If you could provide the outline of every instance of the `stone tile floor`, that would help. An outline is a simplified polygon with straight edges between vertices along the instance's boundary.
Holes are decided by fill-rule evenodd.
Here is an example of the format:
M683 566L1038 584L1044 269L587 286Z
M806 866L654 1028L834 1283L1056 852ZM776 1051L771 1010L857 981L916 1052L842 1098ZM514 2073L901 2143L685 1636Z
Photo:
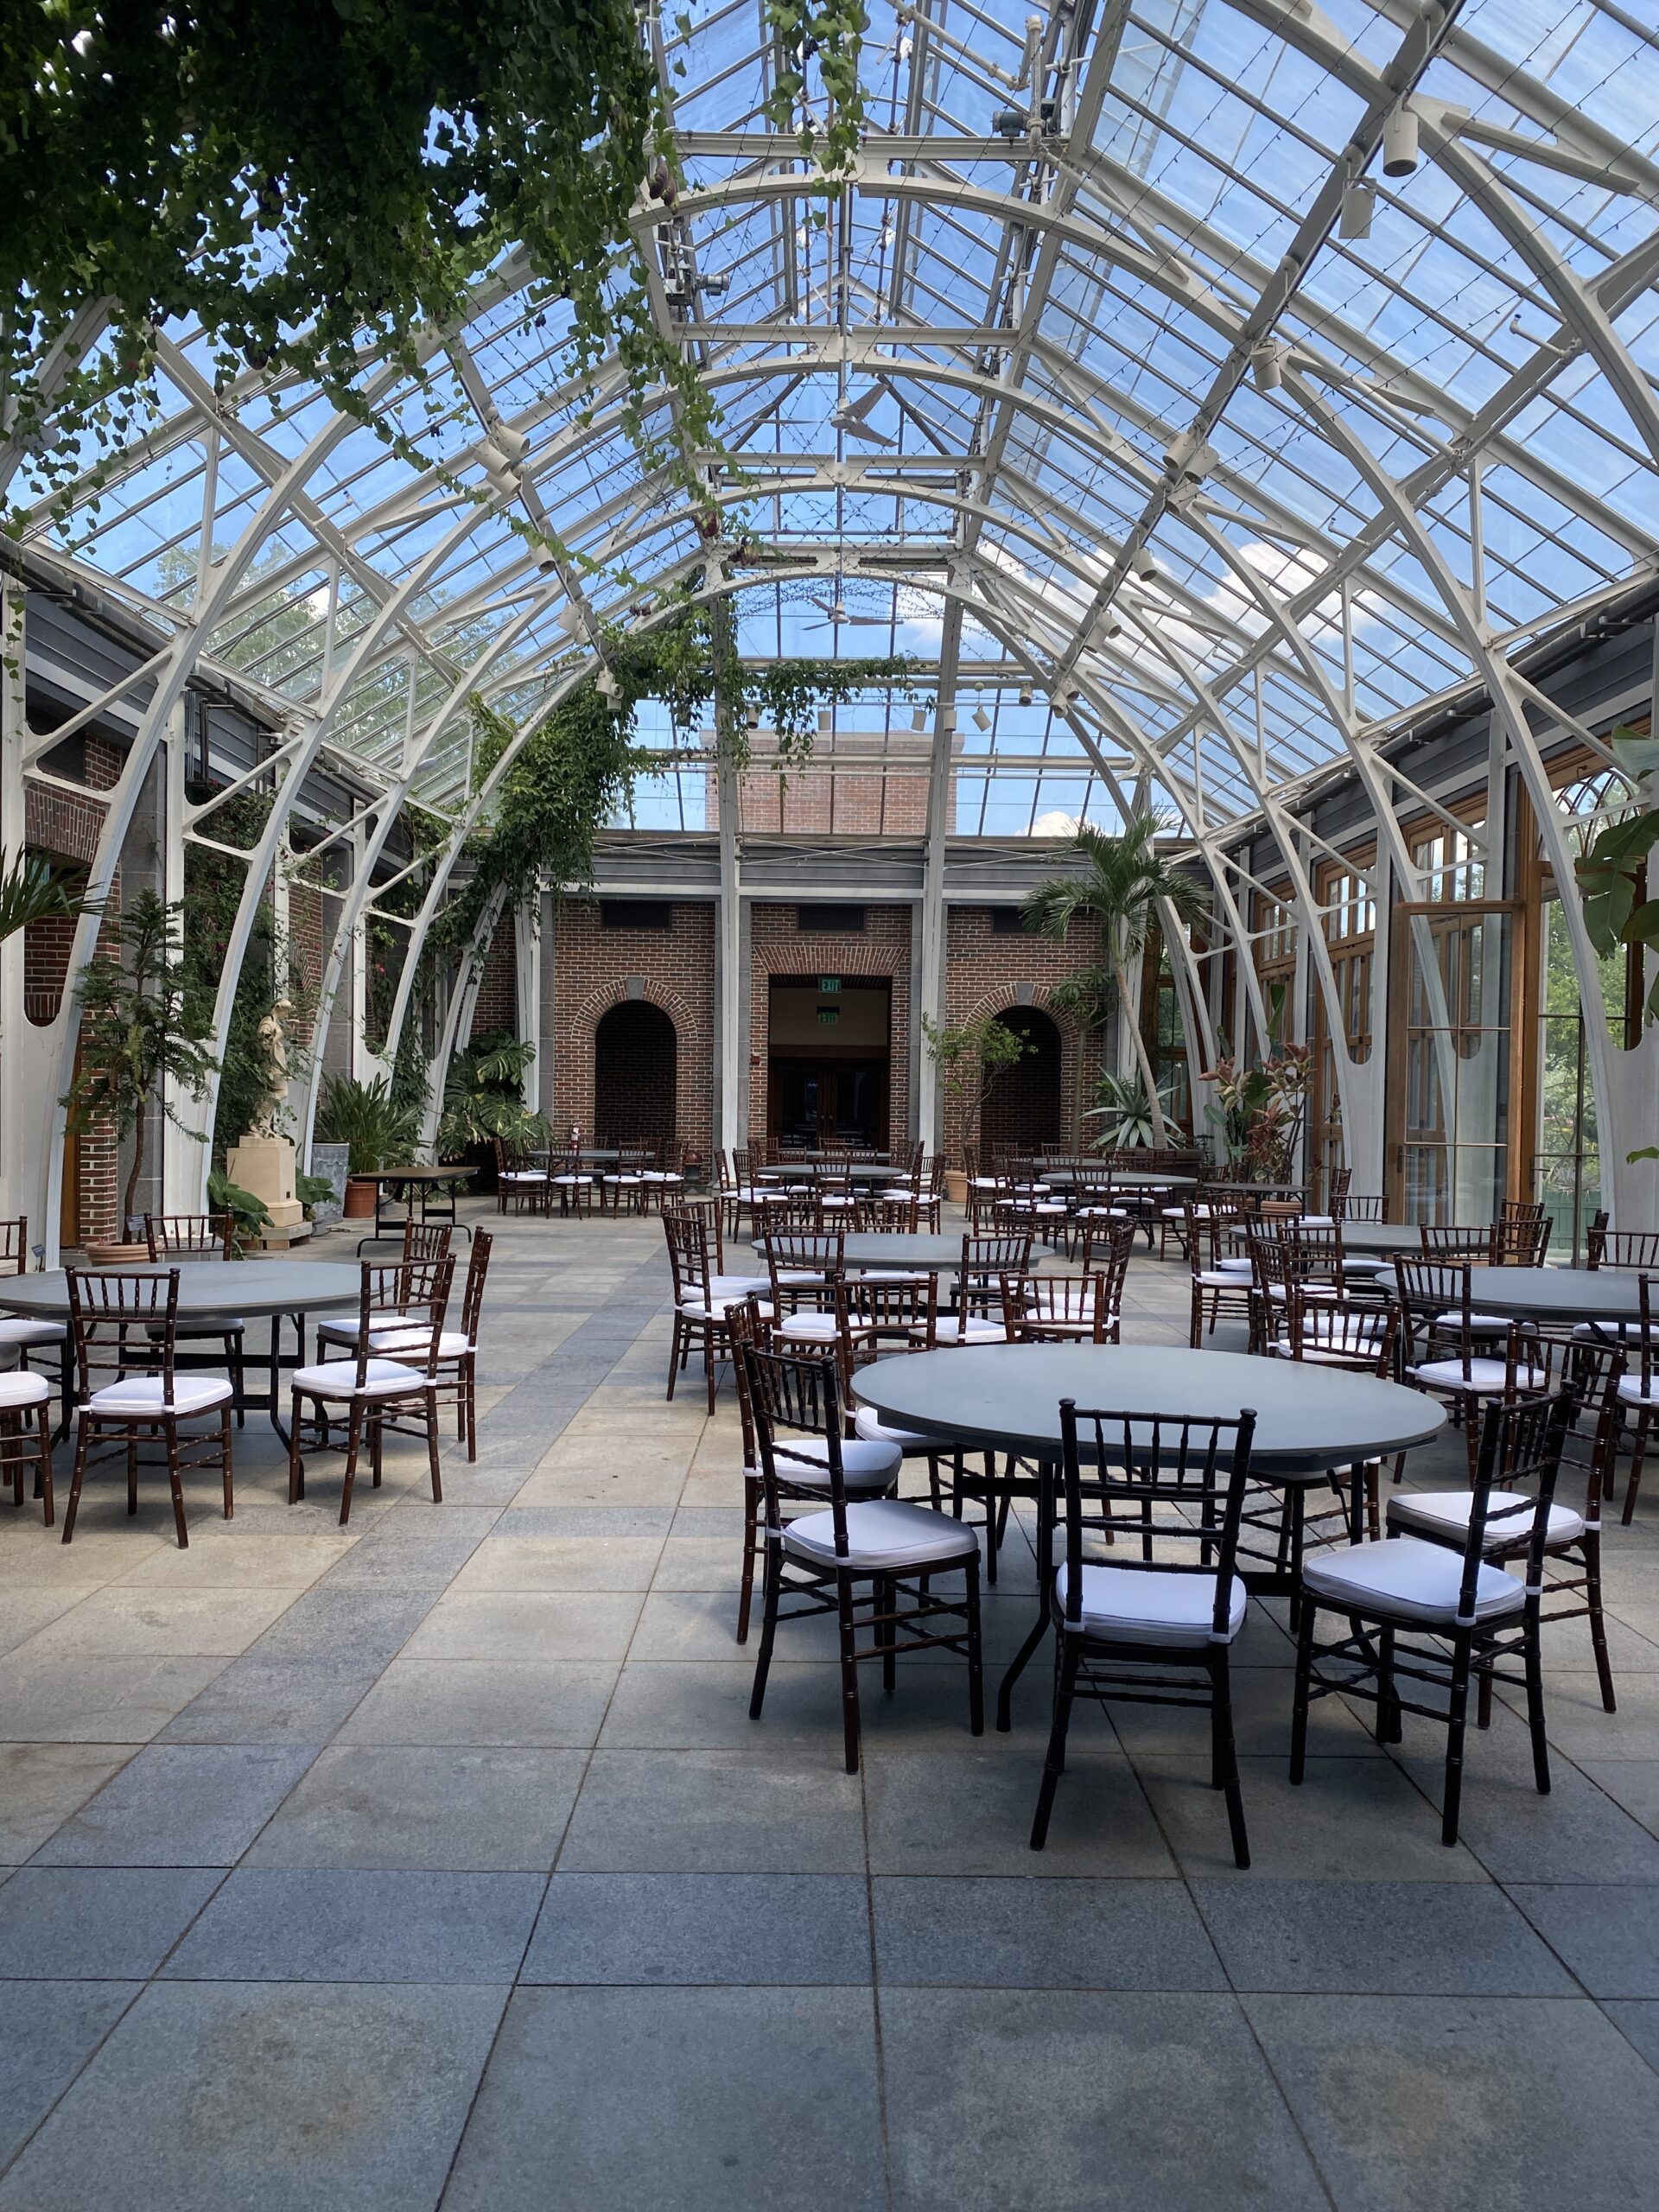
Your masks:
M1206 1787L1201 1720L1154 1709L1080 1715L1047 1852L1026 1849L1045 1725L1045 1669L1027 1675L1010 1737L969 1738L960 1662L906 1662L894 1699L867 1686L865 1771L841 1771L836 1677L823 1634L786 1632L762 1723L747 1719L750 1658L733 1643L741 1459L730 1388L709 1421L695 1380L664 1404L666 1271L657 1224L504 1221L484 1326L485 1414L476 1467L449 1449L441 1509L405 1446L339 1530L337 1466L315 1465L307 1503L288 1507L283 1457L262 1425L238 1436L236 1520L225 1525L200 1483L183 1554L154 1482L134 1522L113 1491L90 1496L72 1547L0 1506L0 2209L397 2208L963 2212L1445 2208L1659 2207L1659 1501L1607 1540L1620 1711L1601 1713L1582 1632L1550 1637L1554 1795L1536 1797L1512 1711L1472 1743L1462 1845L1438 1844L1438 1733L1413 1723L1396 1757L1333 1700L1319 1707L1308 1784L1286 1785L1290 1650L1280 1622L1256 1606L1236 1656L1253 1871L1233 1870L1220 1802ZM1185 1271L1137 1260L1126 1339L1185 1341ZM992 1657L1013 1648L1033 1603L1029 1552L1016 1543L987 1611ZM1412 1471L1460 1478L1459 1440Z

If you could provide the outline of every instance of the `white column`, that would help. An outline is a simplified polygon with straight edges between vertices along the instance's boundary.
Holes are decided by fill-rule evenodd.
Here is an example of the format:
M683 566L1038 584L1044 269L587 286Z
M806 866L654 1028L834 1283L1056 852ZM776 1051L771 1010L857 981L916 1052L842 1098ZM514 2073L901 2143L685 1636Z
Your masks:
M716 983L718 1043L719 1145L728 1150L748 1144L748 1057L742 1024L744 933L741 925L741 893L738 825L740 778L723 753L716 770L720 873L719 899L716 912Z

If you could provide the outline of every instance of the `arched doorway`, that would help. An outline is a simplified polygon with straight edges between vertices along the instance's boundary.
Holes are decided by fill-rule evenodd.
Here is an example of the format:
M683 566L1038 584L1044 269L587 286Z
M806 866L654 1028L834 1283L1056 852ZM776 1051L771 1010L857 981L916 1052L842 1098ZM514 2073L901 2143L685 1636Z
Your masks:
M672 1020L663 1009L643 999L625 1001L613 1007L597 1024L594 1039L594 1137L599 1143L660 1147L676 1135L677 1084L677 1035Z
M1000 1150L1034 1154L1043 1144L1061 1141L1065 1134L1062 1100L1060 1034L1053 1019L1034 1007L1007 1008L995 1018L1026 1040L1027 1050L1020 1060L995 1077L981 1110L981 1151L988 1159Z

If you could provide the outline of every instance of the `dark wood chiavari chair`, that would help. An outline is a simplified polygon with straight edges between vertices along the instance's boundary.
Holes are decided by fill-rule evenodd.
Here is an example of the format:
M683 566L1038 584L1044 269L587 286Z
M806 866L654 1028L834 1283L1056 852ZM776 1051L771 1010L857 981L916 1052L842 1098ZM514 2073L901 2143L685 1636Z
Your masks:
M1631 1459L1620 1522L1627 1527L1632 1520L1642 1477L1646 1446L1656 1414L1659 1414L1659 1276L1642 1272L1637 1276L1638 1319L1634 1326L1634 1341L1627 1345L1627 1370L1618 1383L1617 1395L1624 1418L1633 1417L1630 1442Z
M1230 1656L1246 1613L1246 1592L1235 1570L1243 1504L1249 1481L1255 1414L1245 1408L1235 1421L1176 1420L1129 1411L1079 1408L1069 1397L1060 1402L1062 1452L1058 1561L1047 1590L1057 1642L1053 1711L1049 1743L1031 1837L1032 1849L1043 1849L1060 1777L1073 1705L1080 1695L1108 1707L1115 1700L1206 1708L1211 1717L1211 1782L1224 1793L1236 1864L1250 1864L1232 1720Z
M29 1373L31 1359L44 1353L57 1362L56 1383L61 1403L60 1440L68 1433L73 1412L75 1365L71 1328L67 1323L36 1316L0 1315L0 1352L10 1351L17 1357L19 1372ZM22 1275L29 1273L30 1258L44 1259L44 1246L29 1246L27 1216L0 1219L0 1275ZM18 1394L18 1406L35 1402L32 1391Z
M305 1453L343 1451L345 1459L340 1518L342 1526L349 1520L359 1452L367 1445L372 1487L381 1487L385 1433L421 1437L426 1442L433 1502L442 1503L438 1402L439 1364L454 1262L448 1255L436 1260L363 1262L355 1339L344 1357L296 1368L290 1376L289 1503L305 1497ZM345 1429L343 1444L334 1441L336 1422Z
M684 1203L666 1206L661 1215L671 1271L674 1307L666 1399L673 1400L677 1376L686 1369L692 1350L702 1350L709 1411L715 1411L718 1365L730 1357L725 1320L733 1306L755 1291L754 1279L721 1277L709 1265L708 1220L703 1208Z
M856 1773L860 1762L859 1664L880 1659L886 1689L896 1688L896 1659L908 1650L951 1650L968 1662L970 1732L983 1733L978 1539L963 1522L922 1505L889 1497L859 1496L849 1488L842 1418L842 1376L838 1360L763 1351L747 1342L742 1349L762 1478L766 1532L766 1574L761 1634L750 1706L751 1718L760 1719L777 1630L791 1620L830 1615L837 1624L846 1769ZM828 1510L785 1516L784 1504L804 1476L827 1480ZM965 1581L960 1601L940 1594L937 1579L961 1573Z
M1202 1211L1196 1203L1185 1208L1185 1242L1191 1276L1190 1346L1198 1350L1205 1335L1212 1334L1221 1320L1254 1322L1254 1274L1249 1255L1236 1251L1231 1232L1249 1218L1241 1208L1230 1208L1213 1200Z
M521 1154L499 1136L491 1141L495 1166L498 1211L504 1216L510 1209L521 1213L528 1205L537 1211L545 1211L549 1190L547 1169L527 1165Z
M1312 1700L1333 1694L1375 1705L1378 1742L1401 1742L1405 1712L1447 1729L1440 1838L1448 1847L1457 1843L1470 1686L1475 1677L1512 1683L1525 1690L1536 1788L1541 1795L1550 1789L1543 1704L1540 1624L1550 1513L1573 1400L1566 1392L1521 1401L1487 1401L1473 1465L1466 1524L1455 1547L1412 1533L1314 1553L1303 1563L1289 1780L1304 1780L1308 1711ZM1343 1630L1327 1643L1318 1641L1319 1618L1325 1611L1342 1618ZM1402 1681L1428 1685L1433 1700L1402 1693ZM1494 1561L1497 1549L1522 1567L1517 1576ZM1519 1662L1521 1675L1501 1671Z
M1473 1482L1479 1447L1482 1408L1494 1402L1504 1408L1548 1394L1550 1389L1553 1346L1514 1321L1478 1315L1472 1305L1471 1269L1466 1262L1449 1264L1396 1255L1395 1262L1405 1380L1450 1402L1454 1419L1463 1424ZM1478 1324L1495 1321L1501 1336Z
M222 1475L224 1518L233 1517L231 1424L232 1387L228 1376L178 1372L176 1361L179 1269L150 1272L67 1270L67 1283L79 1395L75 1458L61 1540L71 1542L86 1473L119 1457L125 1467L130 1516L137 1512L137 1474L142 1465L166 1465L179 1548L188 1546L181 1480L183 1472L210 1467ZM163 1457L146 1459L143 1447L158 1444Z

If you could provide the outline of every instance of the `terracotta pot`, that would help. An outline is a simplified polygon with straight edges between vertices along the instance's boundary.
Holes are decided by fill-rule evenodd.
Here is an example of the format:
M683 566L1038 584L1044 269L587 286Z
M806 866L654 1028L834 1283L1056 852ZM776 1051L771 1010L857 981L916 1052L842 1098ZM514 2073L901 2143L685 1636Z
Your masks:
M361 1176L348 1176L346 1186L343 1208L344 1218L353 1219L372 1217L375 1212L377 1185L373 1180Z
M91 1268L118 1268L148 1264L149 1260L149 1248L145 1243L88 1243L85 1248L86 1262Z
M964 1171L947 1168L944 1179L945 1198L949 1204L958 1206L966 1205L968 1195L968 1179Z

